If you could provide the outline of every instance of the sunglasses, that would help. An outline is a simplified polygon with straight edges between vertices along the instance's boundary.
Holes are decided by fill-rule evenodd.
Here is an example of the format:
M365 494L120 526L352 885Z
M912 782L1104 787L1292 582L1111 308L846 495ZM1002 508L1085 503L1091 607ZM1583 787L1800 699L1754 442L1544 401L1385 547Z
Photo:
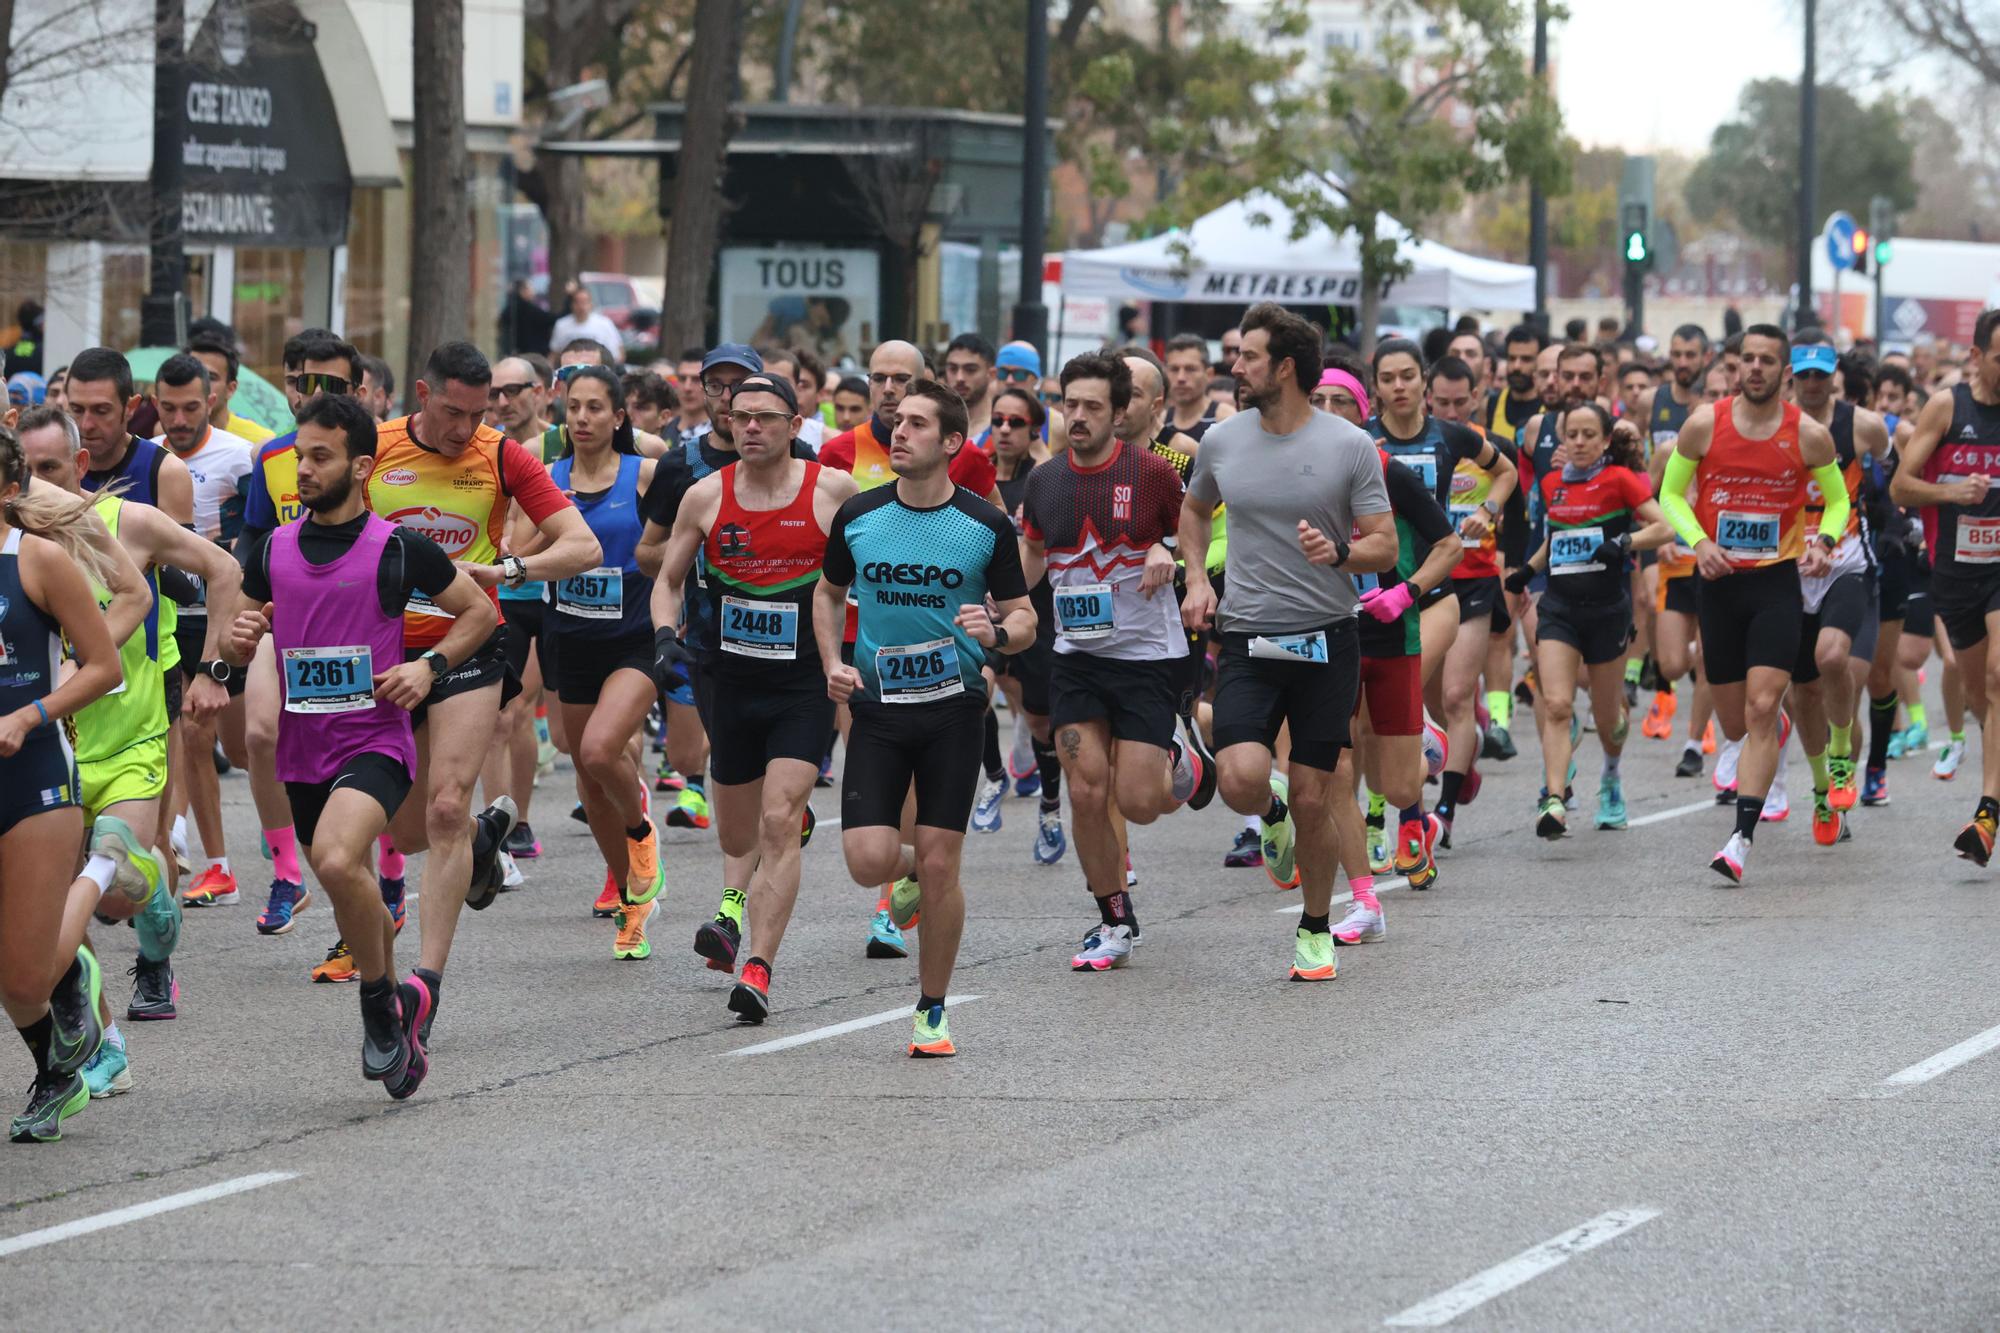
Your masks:
M1034 381L1040 377L1032 370L1024 367L1003 367L996 371L996 375L1002 381L1008 383L1026 383Z
M1046 406L1054 406L1060 404L1062 397L1060 392L1043 391L1038 393L1039 400Z
M991 420L991 426L995 429L1006 427L1019 430L1028 428L1031 423L1027 417L999 414L995 414Z
M575 363L558 368L554 373L554 380L556 384L565 385L579 374L586 370L600 369L600 367L581 363Z
M352 386L350 380L345 377L329 373L317 372L288 374L285 378L288 387L306 398L323 393L342 395L349 393Z
M490 401L498 402L513 398L536 387L533 382L521 382L512 384L497 384L492 386L489 395Z

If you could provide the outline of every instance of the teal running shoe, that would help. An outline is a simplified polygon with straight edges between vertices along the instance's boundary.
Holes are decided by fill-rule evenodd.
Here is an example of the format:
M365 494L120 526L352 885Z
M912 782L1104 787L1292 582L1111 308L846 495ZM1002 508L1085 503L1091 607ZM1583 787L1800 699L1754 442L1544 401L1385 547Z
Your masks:
M866 947L866 956L873 959L907 958L908 949L901 932L894 922L888 909L881 909L874 914Z
M1599 830L1621 830L1628 826L1627 810L1622 794L1622 783L1618 777L1606 774L1601 780L1598 795L1595 825Z
M1298 887L1299 877L1295 861L1294 827L1291 815L1288 808L1285 817L1276 824L1260 820L1260 845L1266 871L1272 882L1280 889L1290 889ZM1269 780L1273 795L1278 801L1288 804L1289 788L1287 778L1274 772Z
M106 1037L95 1056L84 1066L82 1072L91 1099L102 1099L128 1092L133 1086L123 1034L114 1027L106 1033Z
M112 815L99 815L93 824L91 846L92 854L106 856L114 864L110 887L136 905L146 903L161 887L161 870L157 858L124 820Z

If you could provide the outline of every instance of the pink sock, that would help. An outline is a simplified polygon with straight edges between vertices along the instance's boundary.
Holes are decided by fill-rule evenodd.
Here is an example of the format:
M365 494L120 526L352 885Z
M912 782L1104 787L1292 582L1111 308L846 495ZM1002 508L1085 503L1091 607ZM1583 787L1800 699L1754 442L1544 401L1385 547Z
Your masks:
M406 857L395 849L393 842L387 833L379 837L379 872L384 878L399 879L404 877L406 866Z
M1371 874L1350 879L1353 901L1371 911L1380 911L1380 905L1373 888L1373 878Z
M271 850L275 878L294 884L303 884L298 857L294 830L290 825L282 828L264 830L264 837Z

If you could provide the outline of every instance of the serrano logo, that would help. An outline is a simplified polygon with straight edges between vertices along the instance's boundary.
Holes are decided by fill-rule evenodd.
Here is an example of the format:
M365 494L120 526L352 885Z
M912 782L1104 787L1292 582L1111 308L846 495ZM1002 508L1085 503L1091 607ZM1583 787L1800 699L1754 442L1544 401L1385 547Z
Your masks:
M925 587L937 584L947 589L956 589L964 582L964 576L960 570L908 563L870 562L861 567L862 577L873 583Z
M389 520L435 542L449 554L458 555L469 549L478 534L478 527L470 520L458 515L445 513L434 507L412 507L384 515Z
M400 486L417 482L417 474L411 469L398 467L382 473L380 479L384 484Z

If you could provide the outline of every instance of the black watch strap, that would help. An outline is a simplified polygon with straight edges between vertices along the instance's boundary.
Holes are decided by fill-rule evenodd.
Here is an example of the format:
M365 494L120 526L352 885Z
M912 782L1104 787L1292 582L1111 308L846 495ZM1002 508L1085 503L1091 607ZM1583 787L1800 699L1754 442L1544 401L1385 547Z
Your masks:
M448 661L444 655L433 647L421 654L419 660L425 662L430 668L435 679L440 680L451 671Z

